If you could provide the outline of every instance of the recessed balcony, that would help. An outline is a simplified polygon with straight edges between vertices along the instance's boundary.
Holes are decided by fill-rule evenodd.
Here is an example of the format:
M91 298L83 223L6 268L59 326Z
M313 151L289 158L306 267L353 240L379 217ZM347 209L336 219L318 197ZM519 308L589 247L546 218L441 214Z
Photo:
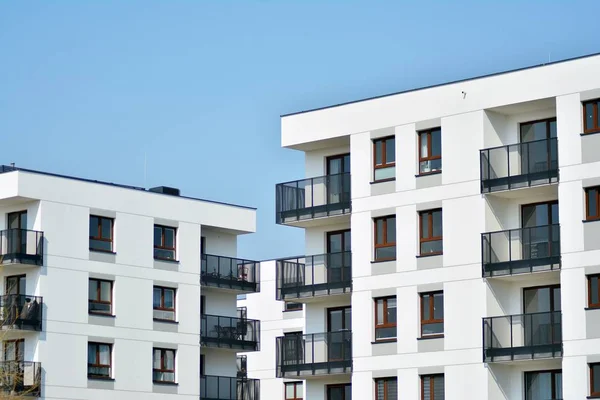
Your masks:
M341 173L283 183L276 185L276 223L305 227L322 223L322 218L347 215L351 210L351 200L350 173Z
M22 264L23 265L36 265L41 266L43 262L43 250L44 236L43 232L23 229L7 229L0 232L0 265Z
M42 331L42 321L43 297L10 294L6 295L0 296L0 327L4 330L21 330Z
M489 193L501 191L507 191L535 186L557 183L559 179L558 160L557 137L526 142L480 150L481 193Z
M288 335L276 338L276 372L278 378L298 378L302 379L314 376L341 374L350 374L352 370L352 331L338 331L322 333Z
M235 377L203 375L200 378L200 400L260 400L260 380L254 379Z
M203 346L210 347L234 349L241 351L258 351L260 348L260 321L246 318L211 315L205 314L201 316L201 342Z
M34 397L41 397L41 363L28 361L2 361L0 364L0 392L9 395L9 398Z
M206 254L202 254L201 259L201 286L227 289L244 293L260 292L259 278L260 276L259 269L260 263L256 261Z
M560 311L554 311L492 317L483 319L483 356L484 362L503 362L521 360L527 360L562 357L562 324Z
M539 272L559 270L561 266L560 237L560 224L549 225L483 233L482 238L482 261L483 277L508 276Z
M276 270L276 294L277 300L287 300L297 302L306 302L321 299L327 296L349 294L352 287L352 274L351 270L352 256L350 251L331 253L278 260Z

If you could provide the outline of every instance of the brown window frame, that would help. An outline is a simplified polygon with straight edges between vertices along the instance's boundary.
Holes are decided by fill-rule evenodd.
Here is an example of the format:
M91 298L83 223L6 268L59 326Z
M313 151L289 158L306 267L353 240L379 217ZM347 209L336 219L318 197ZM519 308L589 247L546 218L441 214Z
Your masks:
M588 290L588 308L600 308L600 274L592 274L594 275L589 275L587 276ZM592 279L597 279L598 281L598 290L597 288L598 302L596 303L592 303Z
M96 215L90 215L90 225L92 218L97 218L98 222L97 231L97 236L89 236L90 243L89 250L93 251L106 252L110 253L114 252L114 218L107 217ZM102 238L102 221L107 219L110 223L110 239ZM110 243L110 250L103 249L97 248L91 248L91 242L92 240Z
M169 383L173 384L176 383L176 349L158 348L152 348L152 356L153 378L153 383ZM154 380L154 372L165 373L173 373L173 380ZM165 352L173 352L173 370L165 368ZM160 360L161 368L158 369L154 367L154 355L155 351L160 351Z
M421 400L435 400L434 394L435 392L435 386L434 382L436 377L442 377L445 375L443 374L430 374L426 375L422 375L420 376L421 386ZM430 398L428 399L425 398L425 382L426 378L430 380Z
M88 287L90 282L92 281L96 282L96 300L89 299L89 289L88 292L88 313L90 314L109 315L113 315L113 308L114 296L113 292L114 286L114 281L103 279L93 278L89 278ZM110 301L105 301L101 300L101 283L103 282L110 283ZM89 305L90 302L100 304L107 304L110 306L110 310L108 312L104 312L99 310L90 310Z
M384 378L378 378L374 379L375 383L375 394L374 399L377 400L388 400L389 394L388 386L388 382L396 382L396 391L397 389L397 377L386 377ZM381 399L378 395L378 383L383 381L384 385L384 393L382 398ZM396 392L396 394L396 400L398 397Z
M443 215L442 208L436 208L438 209L424 210L419 212L419 254L427 256L439 255L443 254L443 225L442 228L442 232L441 236L433 236L433 213L438 211L442 212L442 221L443 219ZM431 241L442 241L442 250L437 252L423 253L422 248L423 243L429 242ZM422 228L423 218L425 215L428 219L428 231L430 236L426 238L422 236L424 233Z
M88 352L89 350L89 345L96 345L96 364L90 364L88 361L88 375L87 373L88 378L99 379L112 379L112 366L113 346L111 343L93 342L88 342ZM109 352L109 364L99 364L100 356L100 346L108 346ZM100 375L90 374L89 371L90 366L96 368L108 368L109 372L108 375ZM88 359L89 361L89 354Z
M24 345L25 347L24 340L26 339L13 339L9 340L5 340L2 342L3 346L3 361L24 361L24 354L19 353L20 344L22 344L23 352L24 350ZM7 359L8 351L8 347L10 344L14 344L15 348L15 360L9 360Z
M395 176L392 178L376 179L375 175L375 171L378 169L390 168L396 166L395 155L394 157L394 161L388 163L387 156L387 149L386 141L390 139L394 139L394 146L395 144L395 135L379 138L372 140L373 146L373 182L381 182L392 181L396 179ZM382 148L381 157L382 164L377 164L377 154L376 150L378 142L381 142L381 150ZM394 150L394 156L395 154L395 148Z
M388 296L382 297L374 298L374 307L375 319L374 317L375 325L375 342L396 341L397 339L397 322L393 323L387 322L388 306L388 300L392 299L396 300L396 314L397 312L397 300L396 296ZM383 338L377 339L377 330L383 328L396 328L396 336L392 338ZM378 301L383 301L383 320L381 325L379 325L378 313L377 305L378 307Z
M442 167L438 170L427 172L421 172L421 163L429 161L438 160L442 160L441 147L439 156L432 156L432 132L439 130L440 132L440 139L441 137L441 127L436 127L417 132L418 138L418 155L419 161L418 176L440 173L442 172ZM421 156L422 134L426 134L427 140L427 150L428 156L424 157Z
M175 227L155 224L153 229L160 228L161 230L161 245L154 244L154 249L170 251L173 251L173 258L161 257L154 254L154 258L160 260L173 261L177 261L176 243L177 245L177 228ZM165 246L165 229L169 229L173 230L173 248Z
M287 400L303 400L303 397L298 397L297 390L298 385L303 385L303 382L299 381L295 381L297 382L285 382L284 387L284 399ZM287 397L287 387L289 386L293 386L294 388L294 392L293 397Z
M155 307L153 302L153 310L173 312L174 314L174 320L169 319L165 319L155 318L154 319L170 321L175 321L176 317L176 302L177 290L174 288L155 285L153 287L153 295L155 289L161 290L161 298L159 307ZM171 308L164 306L165 300L165 290L169 290L173 291L173 307Z
M590 397L593 396L600 396L600 391L594 392L594 380L593 367L596 366L600 366L600 363L591 363L590 365L589 363L590 377ZM600 376L596 378L600 379Z
M420 298L420 317L421 325L420 323L421 331L421 337L429 338L442 337L444 336L444 333L428 334L423 334L423 329L424 325L440 323L444 324L444 318L438 319L433 318L434 316L434 301L435 295L442 294L442 302L443 300L443 290L441 291L424 292L419 294ZM424 319L424 304L423 297L429 297L429 310L430 319Z
M396 219L396 215L390 215L386 216L380 217L374 219L374 249L375 247L374 256L374 261L389 261L396 260L397 256L391 257L384 257L378 258L376 250L379 248L396 247L398 241L391 242L387 242L387 229L388 219L392 218ZM377 222L382 220L384 225L383 226L383 243L379 244L378 243Z
M600 132L600 119L598 103L600 103L600 99L594 99L583 102L582 101L583 123L583 134ZM588 129L586 125L586 104L593 104L593 122L594 126Z
M600 220L600 186L595 186L593 187L589 187L585 188L585 203L586 221ZM594 216L590 215L590 207L589 209L590 201L590 191L596 190L596 208Z
M303 305L302 303L294 302L284 302L284 311L287 312L299 311L303 310ZM295 305L292 307L290 306Z

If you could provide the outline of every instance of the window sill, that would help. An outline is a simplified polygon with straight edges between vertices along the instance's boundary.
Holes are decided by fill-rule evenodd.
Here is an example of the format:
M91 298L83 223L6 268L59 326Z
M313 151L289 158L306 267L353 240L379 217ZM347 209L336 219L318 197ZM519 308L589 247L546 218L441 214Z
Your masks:
M153 321L158 322L172 324L178 324L178 321L169 320L165 319L153 318Z
M593 395L591 396L587 396L586 399L600 399L600 395Z
M97 312L88 311L88 315L103 317L112 318L116 318L116 315L112 314L103 313Z
M175 264L179 264L179 261L177 260L170 259L166 258L154 257L154 260L158 261L171 263Z
M579 135L581 136L585 136L597 134L600 134L600 129L596 130L593 130L588 132L584 132ZM599 397L600 399L600 396Z
M395 343L397 342L397 338L392 338L394 339L385 339L377 340L373 342L370 343L373 345L378 344L391 343Z
M435 334L437 335L433 335L418 337L417 340L426 340L437 339L444 338L444 334Z
M435 171L423 173L415 175L415 178L419 178L420 177L434 175L443 173L442 172L442 170L438 170L440 171Z
M153 384L156 385L161 385L174 386L178 386L178 384L177 382L159 381L153 381Z
M384 259L371 261L371 264L381 263L386 262L395 261L398 259L394 258L389 258L391 259Z
M302 311L304 309L299 309L295 310L282 310L283 313L290 313Z
M115 381L115 379L114 378L106 377L92 376L88 376L88 380L106 381Z
M588 307L584 308L585 311L600 310L600 306L591 306L593 307Z
M595 218L597 219L588 219L582 220L582 223L589 223L596 222L600 222L600 218Z
M378 180L370 182L371 185L380 183L391 182L396 180L395 176L394 178L390 178Z
M434 253L421 255L417 255L416 258L423 258L428 257L439 256L443 255L443 252L438 252Z
M113 251L107 250L97 249L89 248L90 253L91 252L95 252L99 253L108 254L116 255L117 253Z

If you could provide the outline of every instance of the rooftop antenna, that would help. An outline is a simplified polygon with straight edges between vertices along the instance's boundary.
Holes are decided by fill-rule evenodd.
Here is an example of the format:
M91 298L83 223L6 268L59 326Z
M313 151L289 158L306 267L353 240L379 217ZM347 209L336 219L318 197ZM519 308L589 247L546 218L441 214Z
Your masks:
M11 167L15 168L13 167L15 167L15 163L13 162L10 163Z

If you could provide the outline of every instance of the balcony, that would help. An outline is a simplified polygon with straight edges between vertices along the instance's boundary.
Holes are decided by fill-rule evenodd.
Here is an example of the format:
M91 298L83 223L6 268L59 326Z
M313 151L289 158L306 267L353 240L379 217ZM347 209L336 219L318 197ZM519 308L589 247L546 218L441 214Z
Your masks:
M541 140L526 142L480 150L481 184L481 193L488 193L556 183L559 181L557 138L550 138Z
M258 351L260 347L260 321L244 318L210 315L205 314L201 316L201 344L208 347L226 348L244 351Z
M41 266L43 261L43 248L44 236L43 232L21 229L9 229L0 231L0 265L18 264L35 265Z
M352 331L339 331L322 333L290 335L276 338L276 365L278 378L298 378L303 379L312 376L339 374L350 374L352 370Z
M482 261L483 277L489 277L515 275L537 272L559 270L561 266L560 237L560 224L549 225L485 233L482 234Z
M276 189L276 224L294 224L300 226L304 222L326 217L343 215L350 213L351 204L350 173L342 173L277 184Z
M10 398L31 397L41 397L41 363L26 361L4 361L0 363L0 393L6 394L10 394Z
M229 289L242 292L260 292L259 277L259 262L228 257L206 254L202 254L201 259L201 286Z
M260 400L260 380L254 379L231 377L203 375L200 379L200 400Z
M277 261L276 278L276 294L277 300L307 300L319 297L350 293L352 284L351 265L351 251L332 253L280 260Z
M556 311L483 318L483 356L484 362L497 362L562 357L562 336L561 311Z
M0 326L2 330L9 329L25 330L38 331L42 331L42 318L43 298L39 297L22 295L4 295L0 297Z

